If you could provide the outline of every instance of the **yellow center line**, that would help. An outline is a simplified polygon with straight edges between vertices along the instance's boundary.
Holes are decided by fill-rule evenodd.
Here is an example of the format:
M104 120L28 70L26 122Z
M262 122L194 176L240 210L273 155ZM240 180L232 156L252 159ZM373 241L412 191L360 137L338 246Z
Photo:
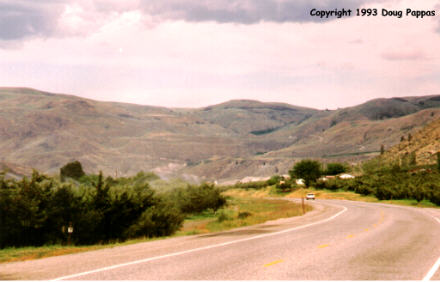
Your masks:
M364 231L369 231L369 228L365 228Z
M276 260L278 261L274 261L270 263L264 265L264 267L268 267L279 263L283 262L283 260Z
M329 246L329 244L322 244L324 245L319 245L318 248L325 248Z
M345 238L351 238L355 237L355 235L351 234L350 234Z

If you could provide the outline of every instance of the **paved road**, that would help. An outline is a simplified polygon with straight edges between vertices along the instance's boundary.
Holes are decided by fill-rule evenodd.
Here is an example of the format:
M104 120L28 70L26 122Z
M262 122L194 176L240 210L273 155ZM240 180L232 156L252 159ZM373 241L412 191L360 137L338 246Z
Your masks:
M122 280L126 279L135 280L247 280L251 279L282 280L418 280L426 279L440 280L440 209L421 209L346 201L318 200L314 204L315 210L302 217L278 220L259 225L221 233L176 238L90 252L30 261L5 264L0 264L0 279Z

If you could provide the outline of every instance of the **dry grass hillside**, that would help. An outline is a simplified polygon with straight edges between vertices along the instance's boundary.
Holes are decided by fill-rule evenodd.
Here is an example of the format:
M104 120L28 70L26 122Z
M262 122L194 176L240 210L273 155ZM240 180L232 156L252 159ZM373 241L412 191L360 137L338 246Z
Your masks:
M389 161L409 161L411 155L415 155L416 164L435 164L437 161L437 153L440 152L440 118L427 125L421 130L411 135L411 137L403 136L404 139L398 144L394 146L384 153L383 158Z
M26 88L0 88L0 162L39 169L48 173L58 173L60 167L71 160L80 160L87 172L124 175L133 174L141 170L152 170L164 177L180 177L196 180L223 180L240 179L247 176L269 176L275 173L285 174L295 160L308 157L332 161L356 161L376 155L383 143L387 148L398 143L401 136L418 130L431 121L440 118L440 96L411 97L373 100L359 106L330 111L306 108L279 103L265 103L248 100L236 100L200 109L174 109L121 103L101 102L69 95L54 94Z

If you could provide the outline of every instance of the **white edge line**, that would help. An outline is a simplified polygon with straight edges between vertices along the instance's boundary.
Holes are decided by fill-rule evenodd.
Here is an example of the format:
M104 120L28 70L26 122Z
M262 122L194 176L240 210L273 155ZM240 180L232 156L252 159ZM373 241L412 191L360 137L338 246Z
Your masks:
M309 227L315 225L330 221L347 211L346 207L342 206L343 210L328 218L323 220L300 226L272 233L259 235L253 237L241 239L213 245L198 248L164 255L143 259L102 268L70 275L59 277L50 281L57 281L67 279L74 278L100 272L114 269L131 265L143 263L170 257L177 256L189 253L225 246L241 242L248 241L265 237L273 236Z
M435 264L433 266L429 271L425 277L424 276L423 281L429 281L434 275L437 271L437 270L440 266L440 257L439 257Z
M423 279L423 281L427 281L431 280L431 279L435 274L440 267L440 257L439 257L436 262L425 276ZM437 220L440 225L440 219L436 217L432 216L435 220Z

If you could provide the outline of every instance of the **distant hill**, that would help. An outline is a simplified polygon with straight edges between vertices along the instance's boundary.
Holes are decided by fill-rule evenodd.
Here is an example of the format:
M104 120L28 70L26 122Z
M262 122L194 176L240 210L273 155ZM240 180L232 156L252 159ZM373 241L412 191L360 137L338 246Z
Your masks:
M388 148L398 143L402 135L417 131L430 122L440 117L440 96L409 97L373 100L357 106L330 111L313 109L280 103L265 103L249 100L235 100L204 108L178 109L121 103L101 102L69 95L54 94L26 88L0 88L0 162L13 163L19 166L33 167L48 173L58 173L61 166L72 160L80 160L87 172L97 172L101 170L107 174L129 175L141 171L153 170L164 178L178 176L195 181L240 179L249 176L269 176L275 173L286 173L295 160L306 157L319 158L325 161L356 161L377 155L382 143Z

